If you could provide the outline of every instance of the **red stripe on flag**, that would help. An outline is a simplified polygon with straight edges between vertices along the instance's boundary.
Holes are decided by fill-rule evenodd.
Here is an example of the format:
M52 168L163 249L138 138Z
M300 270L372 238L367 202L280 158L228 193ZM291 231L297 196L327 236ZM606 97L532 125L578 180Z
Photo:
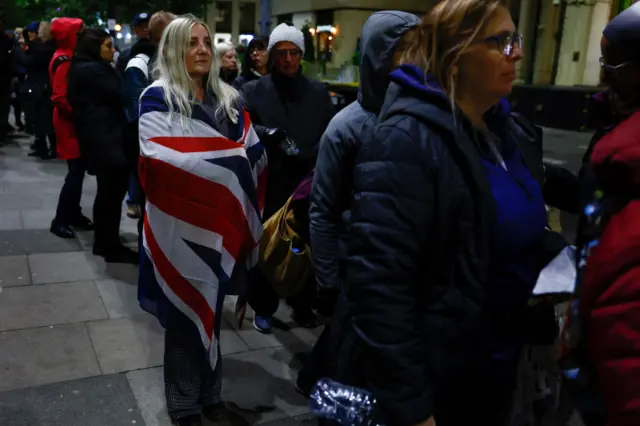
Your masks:
M145 217L144 226L145 239L150 251L154 266L162 277L167 285L175 295L197 314L204 327L208 337L212 339L215 321L215 314L205 298L194 286L190 284L171 263L162 251L157 242L148 222L148 217Z
M242 145L223 137L167 137L152 137L148 141L156 143L170 149L183 153L189 153L228 150L238 148Z
M249 129L251 125L251 119L249 114L244 108L243 110L243 118L244 116L243 125L244 123L243 136L242 143L244 144L246 141L247 136L248 138Z
M240 203L230 190L225 186L197 176L157 159L144 158L146 174L146 195L150 202L166 214L197 227L222 235L224 247L234 259L247 254L248 247L254 247L253 236L244 212Z

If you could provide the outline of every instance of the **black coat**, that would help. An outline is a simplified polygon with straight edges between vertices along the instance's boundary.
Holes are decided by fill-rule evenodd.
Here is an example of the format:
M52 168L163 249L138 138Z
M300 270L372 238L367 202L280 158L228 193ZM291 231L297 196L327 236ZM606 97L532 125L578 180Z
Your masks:
M252 81L258 80L261 76L253 72L253 70L245 71L243 69L243 73L240 75L231 83L233 87L237 89L237 90L241 90L244 85Z
M281 207L299 184L311 171L314 165L320 139L335 112L328 90L322 83L310 80L301 75L291 78L270 74L248 83L241 88L245 107L249 113L256 132L265 145L269 159L269 177L264 215L266 219ZM281 129L296 143L301 152L300 157L284 157L278 145L279 141L269 141L267 135L268 129Z
M126 152L123 140L123 131L126 121L121 94L120 79L117 73L109 63L85 58L74 57L69 71L67 96L73 112L73 119L82 157L86 159L88 170L94 173L101 168L123 168L129 166L133 160L130 154Z
M23 61L26 71L26 82L46 86L50 86L49 69L50 64L56 49L55 42L51 41L43 42L37 40L29 44L29 49L25 54Z
M439 89L416 90L424 73L420 71L413 74L413 83L392 82L371 139L363 143L357 156L353 187L354 194L348 238L345 296L331 324L332 340L339 346L334 368L336 379L370 389L379 401L384 423L390 425L411 426L435 415L438 426L459 426L488 421L493 395L489 364L488 315L485 309L491 266L492 230L496 220L496 203L478 150L482 141L462 114L453 115L449 101ZM516 145L533 178L542 186L544 175L540 152L534 138L507 115L501 125L503 139ZM549 260L544 239L540 240L540 268ZM555 255L562 245L551 248Z

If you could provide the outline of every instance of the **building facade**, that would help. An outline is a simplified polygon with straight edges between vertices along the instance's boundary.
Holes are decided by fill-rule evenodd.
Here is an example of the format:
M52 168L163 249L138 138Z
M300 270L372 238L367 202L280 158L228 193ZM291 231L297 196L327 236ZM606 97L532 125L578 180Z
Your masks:
M326 62L329 66L336 68L353 64L354 55L357 49L362 28L369 16L377 11L391 9L409 11L421 15L426 12L433 1L423 0L271 0L271 26L284 22L290 23L299 29L308 31L313 39L315 60Z
M252 39L254 35L260 33L260 20L262 8L262 0L211 0L207 6L206 11L206 21L211 30L215 35L215 44L230 42L236 45L242 44L246 44Z
M520 32L524 35L524 59L518 64L518 82L525 84L571 86L596 86L600 84L600 43L603 30L611 18L638 0L511 0L510 7L513 19ZM260 0L262 4L255 9L263 12L256 18L256 27L262 27L263 32L282 22L287 22L310 33L313 39L315 59L323 61L333 67L339 67L352 63L359 39L362 26L369 16L376 11L390 9L409 11L422 16L436 0ZM251 0L232 0L236 2Z
M600 44L604 28L612 18L635 2L634 0L520 0L519 30L523 33L525 58L520 64L518 77L521 82L530 84L568 86L599 86L601 81L601 72L599 61L601 54Z

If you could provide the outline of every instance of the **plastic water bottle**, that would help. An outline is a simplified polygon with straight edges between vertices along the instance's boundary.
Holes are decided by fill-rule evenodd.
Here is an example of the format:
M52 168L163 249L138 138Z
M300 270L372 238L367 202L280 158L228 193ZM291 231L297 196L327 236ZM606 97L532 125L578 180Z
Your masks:
M375 413L376 401L371 393L363 389L344 385L329 379L322 379L316 383L311 392L310 397L310 404L313 414L319 417L334 421L344 426L385 426L374 421Z

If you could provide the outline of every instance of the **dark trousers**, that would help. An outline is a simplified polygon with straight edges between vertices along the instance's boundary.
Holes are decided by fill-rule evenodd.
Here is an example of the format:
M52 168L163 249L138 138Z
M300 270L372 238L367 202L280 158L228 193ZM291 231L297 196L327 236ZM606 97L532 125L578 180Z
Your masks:
M53 116L53 108L52 103L49 98L49 94L45 93L43 97L35 103L35 110L34 112L36 120L35 127L35 150L41 154L56 153L56 138L52 122ZM46 143L48 138L49 144Z
M128 196L127 200L127 204L131 206L132 205L142 206L142 201L143 197L142 190L138 177L137 173L132 172L129 179Z
M55 221L62 225L71 225L77 221L82 215L80 203L82 194L83 182L86 170L85 162L80 158L67 160L68 172L60 194L57 208Z
M221 396L222 384L222 357L218 348L218 359L215 371L211 368L207 353L204 349L200 336L194 324L185 318L179 321L170 321L165 333L164 376L168 412L171 418L178 419L202 413L202 408L222 402Z
M121 246L120 237L119 237L122 212L122 204L127 190L129 173L127 168L115 168L103 167L98 170L96 174L98 188L93 208L94 224L94 246L106 252L117 249Z

